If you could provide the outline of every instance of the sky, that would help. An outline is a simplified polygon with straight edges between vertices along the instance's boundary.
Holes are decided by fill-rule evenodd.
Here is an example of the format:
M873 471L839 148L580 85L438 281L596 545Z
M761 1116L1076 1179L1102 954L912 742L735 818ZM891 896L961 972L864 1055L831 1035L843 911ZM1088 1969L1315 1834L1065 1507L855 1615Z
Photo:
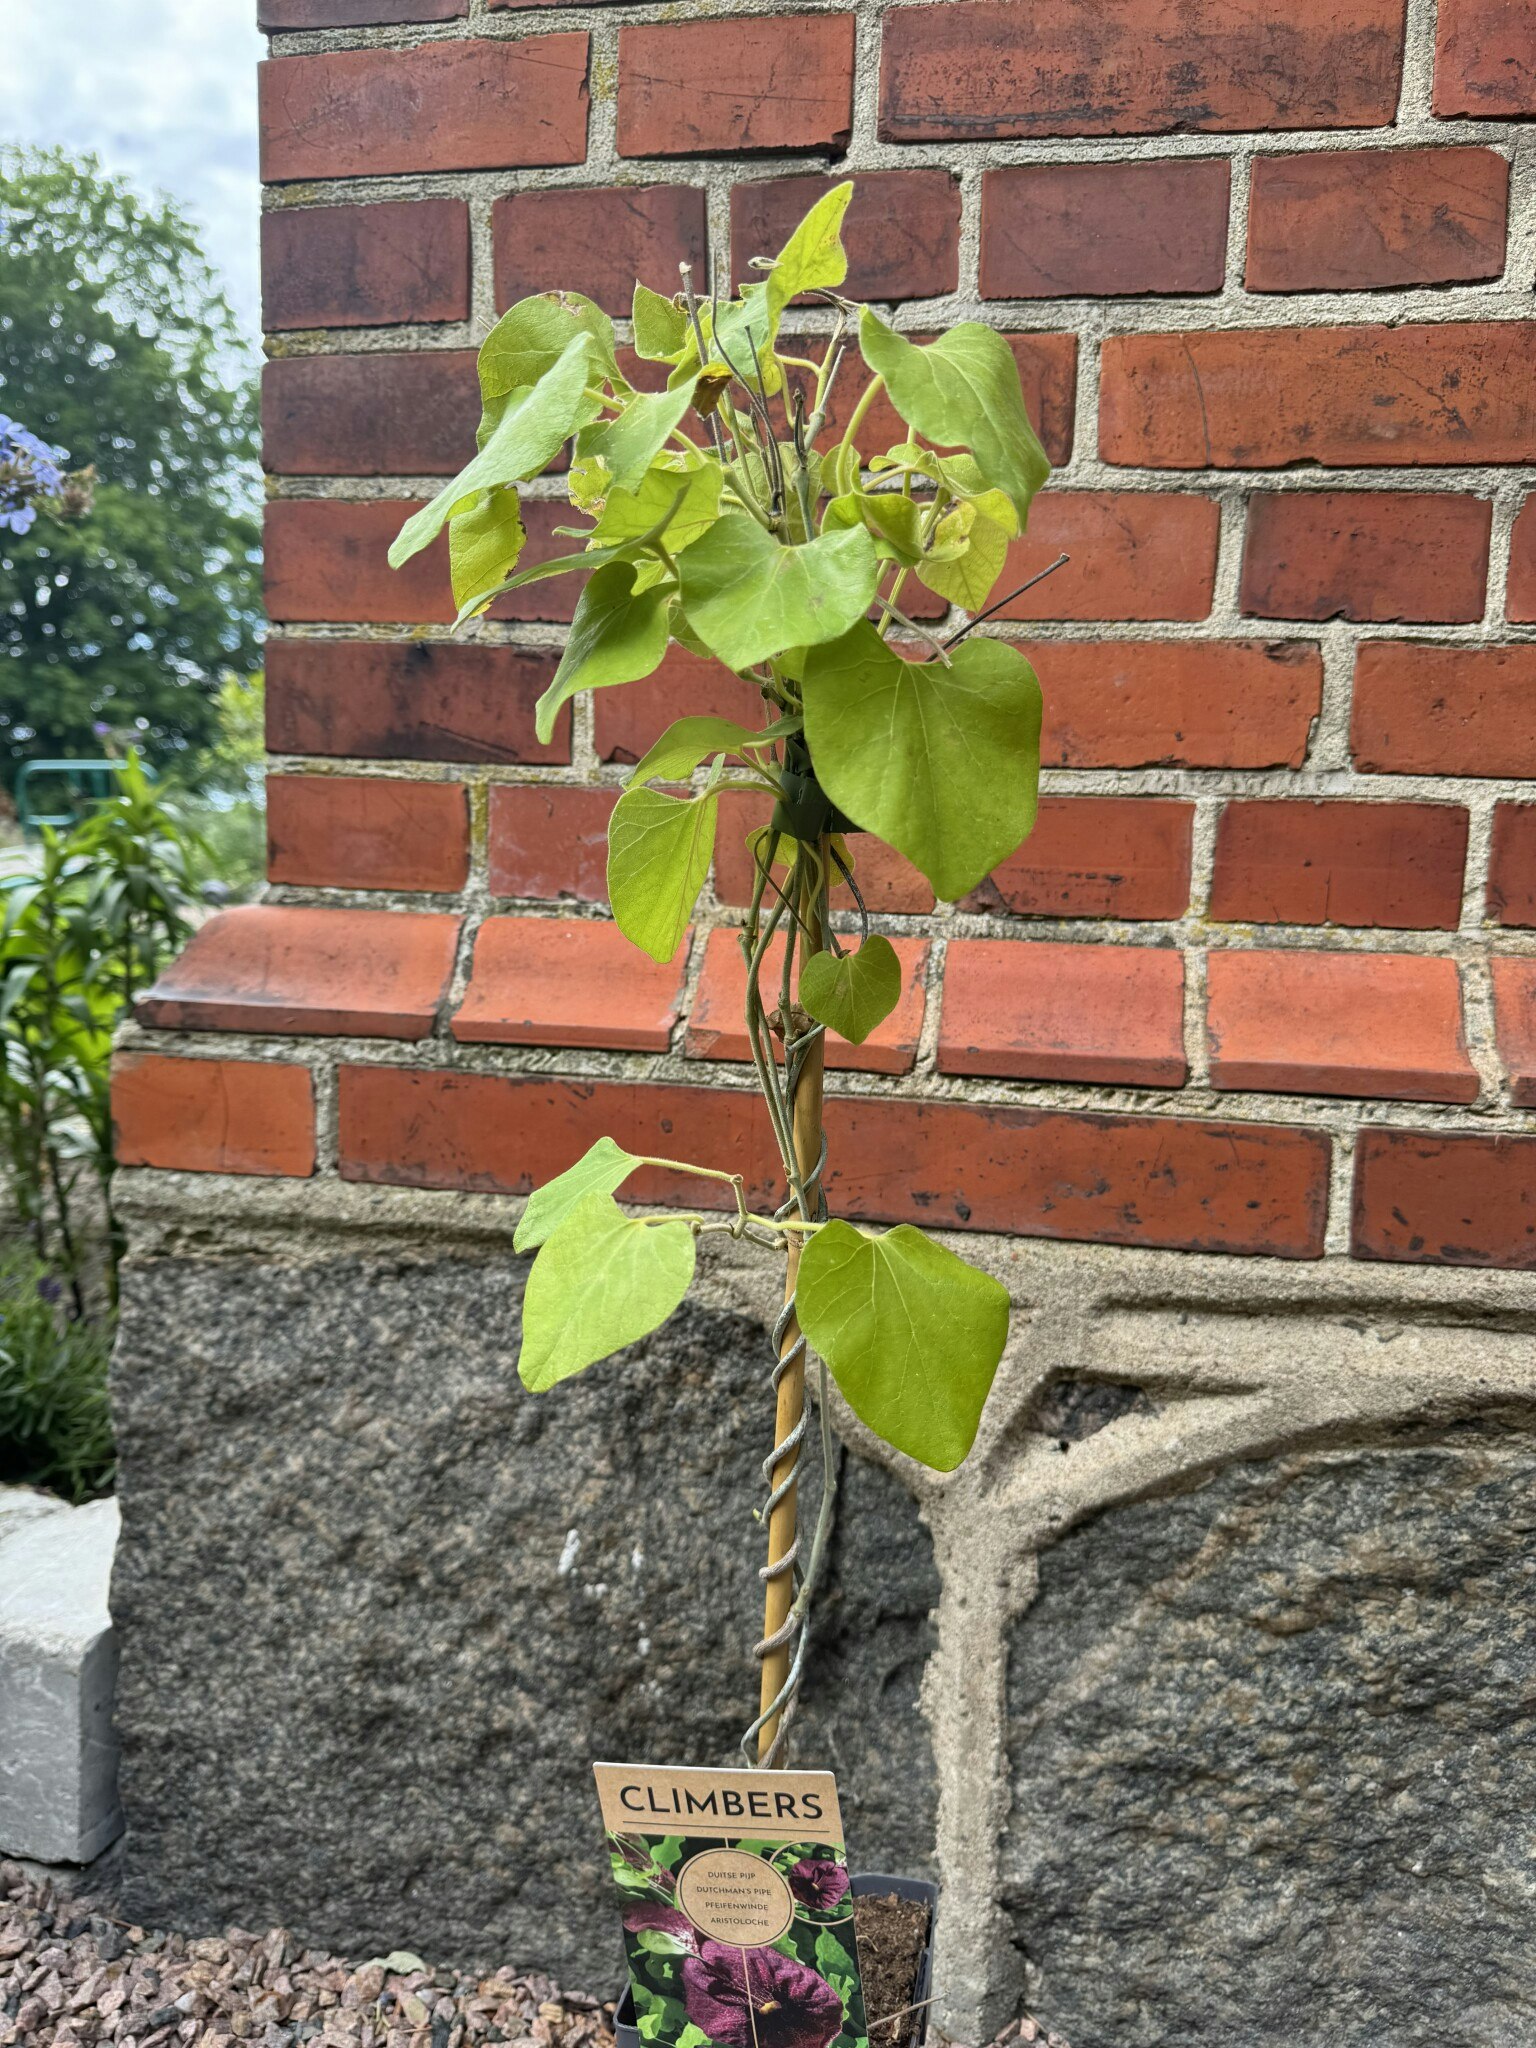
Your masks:
M255 76L264 41L255 28L256 0L68 0L0 0L0 140L90 150L145 191L163 190L175 197L203 230L206 252L221 272L241 323L254 338L260 326L257 260L258 210Z

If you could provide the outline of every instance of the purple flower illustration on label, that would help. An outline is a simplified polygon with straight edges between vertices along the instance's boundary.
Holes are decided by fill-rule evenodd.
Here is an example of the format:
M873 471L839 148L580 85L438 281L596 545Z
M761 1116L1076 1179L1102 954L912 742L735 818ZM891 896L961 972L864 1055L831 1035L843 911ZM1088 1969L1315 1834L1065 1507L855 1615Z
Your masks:
M825 1913L834 1911L849 1894L849 1879L846 1867L829 1858L801 1858L787 1873L787 1881L798 1904L811 1911Z
M647 1929L670 1937L682 1949L696 1953L700 1935L683 1913L658 1901L639 1901L625 1908L622 1917L626 1931L636 1935Z
M744 1951L707 1939L680 1967L687 2017L722 2048L827 2048L843 2027L844 2009L840 1996L815 1970L773 1948Z

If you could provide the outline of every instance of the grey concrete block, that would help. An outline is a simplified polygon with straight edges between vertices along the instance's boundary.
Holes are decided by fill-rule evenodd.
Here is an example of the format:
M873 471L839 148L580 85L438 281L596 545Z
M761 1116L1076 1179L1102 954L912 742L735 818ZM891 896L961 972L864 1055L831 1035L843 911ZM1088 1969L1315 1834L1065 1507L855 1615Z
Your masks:
M117 1502L108 1500L75 1508L18 1490L0 1491L0 1853L51 1863L88 1863L121 1832L112 1712L118 1652L107 1599L118 1526Z
M594 1757L727 1765L757 1700L760 1459L772 1443L771 1352L762 1329L741 1315L690 1304L653 1338L548 1396L529 1396L515 1375L523 1262L499 1236L477 1247L449 1237L401 1246L317 1236L224 1259L136 1256L127 1275L114 1373L124 1524L112 1599L123 1641L124 1906L134 1917L197 1931L276 1924L358 1956L405 1946L436 1959L546 1967L569 1983L607 1990L621 1958L591 1772ZM906 1488L866 1459L842 1451L842 1513L808 1681L800 1753L836 1759L853 1853L876 1867L930 1868L937 1793L932 1748L916 1699L939 1589L930 1540Z

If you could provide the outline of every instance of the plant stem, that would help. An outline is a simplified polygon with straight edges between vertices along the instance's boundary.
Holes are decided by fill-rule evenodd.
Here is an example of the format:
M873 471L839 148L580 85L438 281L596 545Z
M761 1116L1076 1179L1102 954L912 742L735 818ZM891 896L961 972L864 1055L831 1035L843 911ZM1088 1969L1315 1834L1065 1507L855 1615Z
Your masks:
M819 1032L805 1053L793 1093L792 1136L802 1217L809 1222L820 1205L820 1167L823 1139L824 1040ZM763 1639L775 1638L789 1621L794 1600L794 1571L782 1567L793 1555L797 1537L798 1488L790 1484L769 1517ZM776 1488L794 1468L805 1399L804 1355L797 1319L790 1318L781 1340L780 1358L794 1357L778 1384L774 1445L794 1439L795 1447L773 1467ZM823 836L814 865L802 856L800 863L800 919L803 935L802 962L824 948L823 903L830 858L829 841ZM760 1712L767 1713L788 1679L795 1645L792 1634L762 1659ZM793 1234L787 1247L785 1301L793 1301L800 1263L801 1239ZM766 1759L774 1747L782 1716L774 1713L759 1730L759 1759Z

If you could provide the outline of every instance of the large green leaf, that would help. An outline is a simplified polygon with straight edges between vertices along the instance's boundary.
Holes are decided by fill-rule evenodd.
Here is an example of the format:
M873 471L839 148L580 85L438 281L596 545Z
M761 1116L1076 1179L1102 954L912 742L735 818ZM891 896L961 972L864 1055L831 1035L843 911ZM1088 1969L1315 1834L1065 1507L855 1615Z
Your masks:
M513 1235L514 1250L521 1252L538 1248L584 1198L595 1192L612 1196L641 1162L606 1135L599 1138L575 1164L531 1194Z
M511 397L494 431L478 455L429 504L410 517L388 552L390 565L396 569L431 543L451 514L480 492L515 483L542 470L579 423L584 411L591 342L586 333L577 333L552 366L532 385Z
M456 606L469 603L494 586L514 568L526 539L516 490L510 487L483 493L468 509L457 513L449 521L450 580Z
M592 301L579 294L551 292L524 299L513 306L493 326L479 350L478 369L482 395L488 406L494 401L538 382L578 336L586 335L592 344L590 359L594 369L611 380L618 377L612 321ZM628 389L620 377L619 387Z
M739 671L794 646L814 646L840 637L865 613L875 594L881 569L873 541L862 525L828 534L799 547L784 547L747 513L728 512L678 560L683 609L695 634L728 667Z
M683 1300L695 1270L696 1246L692 1228L683 1220L649 1222L627 1219L609 1194L598 1191L582 1197L552 1232L537 1255L525 1289L519 1375L531 1392L543 1391L659 1328Z
M657 393L635 394L616 417L583 429L578 444L581 457L601 462L608 472L614 489L635 490L689 408L692 399L686 390L667 390Z
M961 446L971 451L987 481L1007 492L1023 523L1034 495L1047 478L1050 466L1026 413L1017 365L1006 339L991 327L964 321L927 346L916 345L888 326L866 306L861 316L860 341L866 363L883 378L898 413L918 434L942 446Z
M613 561L594 572L578 599L567 642L555 674L536 706L536 730L542 742L549 743L559 709L570 697L583 690L623 684L650 675L659 665L667 647L669 595L657 590L634 591L636 571L631 562Z
M822 788L846 815L908 856L946 900L962 896L1020 843L1035 822L1042 698L1033 670L1013 647L992 639L969 639L954 649L949 664L904 662L865 621L832 646L810 650L802 687L806 735Z
M902 974L899 958L889 940L878 934L868 937L856 952L838 956L828 950L814 954L803 963L798 986L799 1001L810 1015L853 1043L862 1043L895 1008L902 993Z
M615 920L634 944L662 964L673 959L682 941L709 868L716 836L718 798L711 793L692 798L676 798L645 785L631 784L616 802L609 824L608 889Z
M969 1453L1007 1338L1010 1302L1006 1288L907 1224L873 1237L838 1219L825 1225L808 1240L802 1256L797 1289L799 1320L809 1342L823 1357L854 1412L885 1442L936 1470L951 1471Z

